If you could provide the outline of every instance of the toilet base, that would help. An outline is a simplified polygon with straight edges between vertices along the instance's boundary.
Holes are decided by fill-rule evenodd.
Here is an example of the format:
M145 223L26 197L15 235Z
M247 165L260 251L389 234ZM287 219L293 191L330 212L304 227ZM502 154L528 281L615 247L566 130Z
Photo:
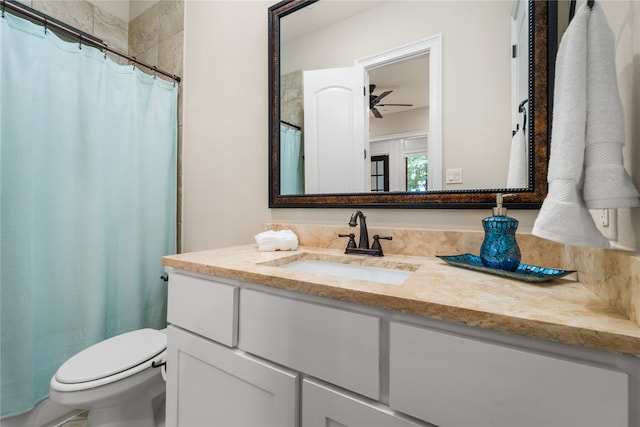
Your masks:
M138 397L125 401L114 402L112 405L95 405L89 410L87 427L161 427L164 425L165 393L166 383L161 379L149 384L147 389L142 392L147 396L143 399Z
M161 399L162 407L155 408L153 404L143 405L135 404L127 405L127 404L110 407L95 407L89 410L87 427L164 427L164 399Z
M130 378L129 381L138 383L125 389L117 389L112 393L108 393L106 388L115 386L115 384L81 392L61 392L50 390L50 398L59 403L70 407L89 410L87 427L161 427L164 423L164 400L166 384L159 371L153 368L135 375L136 378Z

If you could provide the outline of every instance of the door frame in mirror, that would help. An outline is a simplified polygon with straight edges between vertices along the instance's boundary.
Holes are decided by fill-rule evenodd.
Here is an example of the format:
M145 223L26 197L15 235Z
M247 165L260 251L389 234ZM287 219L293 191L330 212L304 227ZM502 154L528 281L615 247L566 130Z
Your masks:
M418 40L408 44L363 58L355 60L355 64L368 72L369 70L424 55L429 55L429 137L428 151L429 167L429 182L429 188L442 190L442 56L442 34L437 34L432 36Z
M526 209L538 209L547 194L547 176L554 66L557 43L555 11L549 1L529 0L529 120L530 125L529 140L529 187L525 189L489 189L411 193L406 192L280 195L280 158L279 154L280 132L280 19L318 0L284 0L268 8L269 46L269 65L268 69L269 93L269 208L350 208L355 206L372 208L485 209L495 205L495 193L517 193L506 205L511 208Z

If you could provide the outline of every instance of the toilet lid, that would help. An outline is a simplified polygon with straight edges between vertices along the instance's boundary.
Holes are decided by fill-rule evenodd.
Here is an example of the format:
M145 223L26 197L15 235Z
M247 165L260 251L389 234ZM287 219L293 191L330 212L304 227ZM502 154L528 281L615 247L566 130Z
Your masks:
M55 377L58 382L70 384L91 381L111 376L143 363L157 355L166 349L166 334L155 329L142 329L119 335L98 343L86 349L67 360L57 371Z

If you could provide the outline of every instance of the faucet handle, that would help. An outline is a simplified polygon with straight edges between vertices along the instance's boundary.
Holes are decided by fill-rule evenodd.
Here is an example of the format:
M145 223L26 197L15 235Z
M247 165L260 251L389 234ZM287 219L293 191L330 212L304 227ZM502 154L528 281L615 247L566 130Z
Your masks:
M374 240L371 248L372 250L378 252L374 255L376 256L383 256L383 252L379 240L383 239L384 240L392 240L392 236L380 236L377 234L373 236L373 240Z
M344 234L341 233L337 236L342 237L348 237L349 239L349 241L347 245L347 248L356 248L355 235L354 233Z

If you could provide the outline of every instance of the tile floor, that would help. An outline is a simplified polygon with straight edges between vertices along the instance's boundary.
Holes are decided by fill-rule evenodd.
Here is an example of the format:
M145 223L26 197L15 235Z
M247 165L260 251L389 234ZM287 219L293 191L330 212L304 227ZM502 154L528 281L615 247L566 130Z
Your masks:
M55 427L86 427L87 425L87 421L88 411L86 411L82 413L77 415L71 419L64 422L58 426Z

